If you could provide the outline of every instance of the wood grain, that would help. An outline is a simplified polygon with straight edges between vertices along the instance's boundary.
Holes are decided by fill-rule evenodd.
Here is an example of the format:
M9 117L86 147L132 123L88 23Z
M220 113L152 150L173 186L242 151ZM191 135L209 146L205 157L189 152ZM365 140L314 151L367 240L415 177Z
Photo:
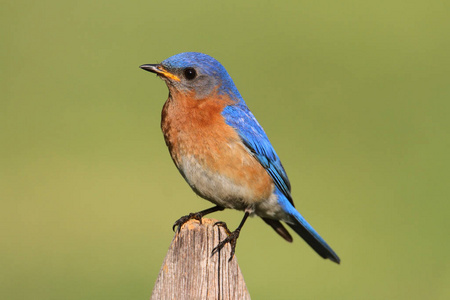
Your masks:
M203 219L201 224L196 220L191 220L183 225L179 233L175 234L164 261L152 293L151 299L218 299L222 300L235 299L251 299L235 256L229 263L231 247L227 244L218 254L211 256L212 249L227 236L224 229L213 224L218 220L208 219Z

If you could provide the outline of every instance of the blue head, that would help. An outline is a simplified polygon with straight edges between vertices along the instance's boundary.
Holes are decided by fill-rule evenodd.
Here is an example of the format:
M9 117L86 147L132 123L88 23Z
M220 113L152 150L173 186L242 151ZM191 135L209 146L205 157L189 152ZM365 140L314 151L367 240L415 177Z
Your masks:
M216 92L223 95L227 95L236 100L242 100L240 95L231 78L226 70L217 60L210 56L202 53L194 52L184 52L168 58L158 65L142 65L141 68L157 74L167 82L170 92L192 93L198 99L206 98Z

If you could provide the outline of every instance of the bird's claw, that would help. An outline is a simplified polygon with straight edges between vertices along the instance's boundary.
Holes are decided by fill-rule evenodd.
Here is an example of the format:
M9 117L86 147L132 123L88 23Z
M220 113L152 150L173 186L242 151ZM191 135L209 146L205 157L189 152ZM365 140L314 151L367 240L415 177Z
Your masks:
M224 228L225 232L226 230L227 235L230 235L232 233L228 228L226 223L222 221L217 221L219 222L215 222L214 225L215 226L219 226L223 228Z
M237 240L239 236L240 232L240 230L236 230L232 232L231 233L226 224L227 223L221 222L216 222L214 225L220 226L224 228L227 233L227 237L218 244L212 251L211 256L218 252L228 243L230 243L231 249L230 257L227 262L230 262L234 256Z
M177 233L179 233L180 230L182 225L183 225L190 220L193 219L198 220L202 225L202 214L200 213L191 213L188 215L183 216L176 221L175 222L172 229L175 231L175 229L178 225Z

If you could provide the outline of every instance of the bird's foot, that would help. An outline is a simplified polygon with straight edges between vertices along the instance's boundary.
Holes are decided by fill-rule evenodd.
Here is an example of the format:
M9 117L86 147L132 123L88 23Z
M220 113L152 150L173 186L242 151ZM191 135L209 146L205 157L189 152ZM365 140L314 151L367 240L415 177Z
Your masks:
M218 252L228 243L230 243L231 249L230 257L228 261L230 262L234 256L237 240L239 236L240 232L240 228L239 228L232 232L231 233L225 222L216 222L214 225L220 226L224 228L227 234L227 237L218 244L212 251L211 256Z
M175 222L173 226L173 231L175 231L175 229L178 225L177 232L178 234L180 230L182 225L183 225L190 220L193 219L198 220L202 225L202 220L203 214L200 212L196 212L198 213L191 213L188 215L183 216L176 221Z
M208 209L203 210L199 212L193 213L189 213L191 214L182 217L175 222L173 226L173 230L175 231L175 227L179 226L178 227L177 232L179 232L181 228L181 226L190 220L193 219L198 220L202 225L202 217L206 215L217 211L221 211L225 208L217 205L213 207Z

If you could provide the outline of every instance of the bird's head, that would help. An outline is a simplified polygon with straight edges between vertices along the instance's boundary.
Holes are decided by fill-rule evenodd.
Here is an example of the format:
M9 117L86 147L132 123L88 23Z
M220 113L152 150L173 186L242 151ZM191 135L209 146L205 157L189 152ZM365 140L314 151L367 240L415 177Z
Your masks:
M155 73L164 80L168 86L170 93L179 93L188 94L197 99L203 99L214 95L215 93L224 95L227 94L230 98L241 101L241 97L231 78L224 67L214 58L206 54L194 52L184 52L168 58L159 64L144 64L139 67L143 69Z

